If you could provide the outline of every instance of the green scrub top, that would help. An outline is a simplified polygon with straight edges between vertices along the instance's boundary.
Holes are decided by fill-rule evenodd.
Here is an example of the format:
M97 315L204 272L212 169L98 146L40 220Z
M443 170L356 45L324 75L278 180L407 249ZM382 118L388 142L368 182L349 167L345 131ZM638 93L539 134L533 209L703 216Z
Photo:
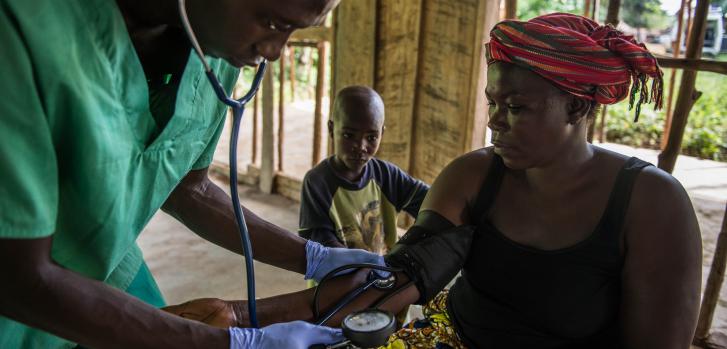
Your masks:
M60 266L128 292L159 306L158 291L143 262L142 253L134 240L188 170L208 167L224 123L225 108L215 97L198 58L191 53L177 89L172 114L165 126L159 127L151 111L147 81L115 0L0 0L0 91L0 238L39 238L53 235L52 257ZM0 348L73 348L75 344L0 316ZM218 59L209 59L211 65L228 91L235 83L240 70Z

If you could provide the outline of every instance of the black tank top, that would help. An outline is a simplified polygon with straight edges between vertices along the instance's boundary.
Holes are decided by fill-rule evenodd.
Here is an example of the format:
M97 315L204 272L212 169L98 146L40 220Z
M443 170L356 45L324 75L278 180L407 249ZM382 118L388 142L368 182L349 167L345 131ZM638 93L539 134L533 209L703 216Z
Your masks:
M620 283L623 260L619 244L624 216L627 211L634 181L641 170L650 164L636 158L630 158L619 172L604 213L594 231L589 237L573 246L558 250L546 251L524 246L505 237L487 220L487 213L498 192L505 170L501 157L496 155L474 206L469 211L471 222L478 227L468 258L458 279L450 291L448 309L457 332L468 347L485 349L498 348L618 348L620 343L618 320L620 301Z

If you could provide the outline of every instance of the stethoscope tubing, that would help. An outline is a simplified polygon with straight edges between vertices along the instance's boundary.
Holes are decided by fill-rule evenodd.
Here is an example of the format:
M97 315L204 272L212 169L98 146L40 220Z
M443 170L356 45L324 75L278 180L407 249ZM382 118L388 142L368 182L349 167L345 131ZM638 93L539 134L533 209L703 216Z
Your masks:
M253 253L249 233L239 199L237 173L237 147L240 127L246 104L251 101L259 89L261 82L266 70L267 64L264 60L259 66L249 90L242 98L238 99L231 98L219 81L208 63L191 26L186 11L185 0L178 0L181 21L194 50L203 64L206 75L218 99L232 109L233 121L230 139L229 160L230 169L229 180L233 210L238 228L244 255L248 298L248 309L250 326L257 329L259 325L257 317L256 304L254 266Z
M219 81L209 65L192 29L187 14L184 0L178 0L181 20L188 37L205 70L206 75L218 99L232 109L233 121L230 140L229 159L230 170L229 177L232 204L236 222L238 227L244 254L247 286L249 321L252 328L259 328L259 323L257 319L253 253L249 233L239 199L237 175L237 147L240 127L246 104L253 99L259 88L267 67L267 62L263 60L259 66L249 90L242 98L238 99L231 98ZM331 271L320 280L319 286L314 293L313 307L317 325L322 325L359 295L373 286L379 280L375 276L359 287L352 290L327 313L319 319L318 299L320 290L325 282L340 272L351 269L368 268L375 270L390 272L402 272L401 268L362 263L345 265ZM379 306L394 295L413 283L411 281L399 287L376 303L375 307Z

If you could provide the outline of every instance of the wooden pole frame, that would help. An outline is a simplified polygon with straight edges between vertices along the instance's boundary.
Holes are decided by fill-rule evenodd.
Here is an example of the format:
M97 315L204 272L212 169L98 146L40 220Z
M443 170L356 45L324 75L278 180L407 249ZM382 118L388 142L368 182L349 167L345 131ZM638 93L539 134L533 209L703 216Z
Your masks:
M725 272L727 265L727 205L725 205L725 212L720 233L719 233L710 271L706 285L701 305L696 332L694 337L696 342L705 341L708 339L711 326L714 314L720 295L720 291L724 280Z
M313 167L317 165L321 160L321 153L324 133L323 130L323 102L326 90L325 82L325 78L327 74L328 58L328 42L322 41L317 44L318 50L318 61L315 100L315 104L313 132L313 147L311 165Z
M609 3L607 14L605 22L614 26L615 27L617 27L619 23L619 19L618 18L620 10L621 4L621 0L610 0Z
M674 58L661 56L657 56L658 63L663 68L674 68L689 71L695 71L710 72L725 75L727 75L727 62L707 59Z
M619 22L618 19L621 4L621 0L610 0L606 17L605 23L610 24L614 27L617 27ZM602 105L601 117L598 129L598 137L600 142L603 143L606 139L605 121L607 117L607 105ZM593 141L597 119L593 121L593 122L589 127L587 137L589 143ZM594 3L593 18L596 17L599 4Z
M274 150L275 141L274 122L274 82L273 69L267 69L263 78L262 93L262 136L261 171L259 185L262 192L269 194L273 192L273 182L275 173L274 166L275 151Z
M279 82L278 101L278 126L277 149L277 170L281 172L283 171L285 131L284 127L285 123L284 121L285 113L285 88L286 74L287 46L283 46L280 57L278 61L279 69L279 74L278 78Z
M659 149L664 150L671 125L673 96L675 88L676 78L676 69L672 69L670 76L669 90L667 96L667 104L665 114L665 121ZM683 25L684 13L686 4L686 0L681 0L680 8L677 20L677 34L676 41L673 46L673 58L678 59L681 52L681 44L684 30Z
M252 127L252 146L251 163L255 165L258 161L258 144L259 136L258 138L259 130L259 112L260 108L259 103L260 99L259 95L254 96L253 104Z
M517 19L517 0L505 0L505 19ZM588 1L590 0L585 0Z
M296 63L295 46L288 44L289 52L290 66L289 70L290 90L290 94L291 100L293 103L296 99Z
M592 0L584 0L583 15L585 17L592 18L592 4L593 6Z
M680 150L684 132L690 111L699 94L695 90L695 84L697 75L697 71L685 70L682 74L678 97L675 106L666 146L659 156L658 167L670 173L673 171ZM689 59L699 60L701 56L706 28L706 21L709 8L709 0L698 0L692 27L689 37L685 57Z

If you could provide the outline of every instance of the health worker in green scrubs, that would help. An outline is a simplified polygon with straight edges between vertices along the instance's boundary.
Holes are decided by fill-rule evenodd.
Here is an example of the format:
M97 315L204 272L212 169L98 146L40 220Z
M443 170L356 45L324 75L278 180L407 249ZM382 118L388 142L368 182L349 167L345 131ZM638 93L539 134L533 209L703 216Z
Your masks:
M208 168L224 123L225 107L216 98L181 26L177 0L0 0L0 194L0 348L263 348L307 348L310 344L340 341L341 331L300 322L273 325L262 329L218 329L158 310L165 304L134 240L160 207L202 237L226 249L243 254L229 196L208 179ZM319 24L338 0L187 0L186 8L192 25L214 71L226 89L231 90L242 66L255 66L265 59L276 60L293 30ZM317 279L339 265L360 262L382 262L379 257L365 252L329 249L302 239L244 210L257 260Z

